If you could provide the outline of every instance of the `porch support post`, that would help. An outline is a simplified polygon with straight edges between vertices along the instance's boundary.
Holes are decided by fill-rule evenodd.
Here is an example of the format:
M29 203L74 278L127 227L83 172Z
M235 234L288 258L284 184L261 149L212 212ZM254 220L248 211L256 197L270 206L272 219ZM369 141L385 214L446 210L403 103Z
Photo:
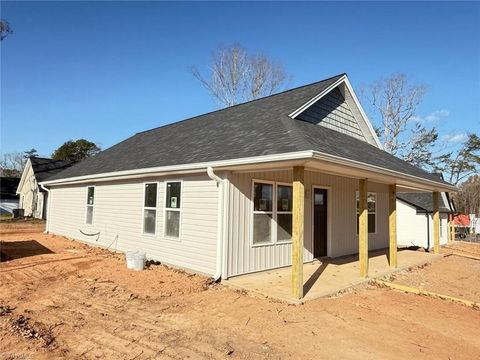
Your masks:
M368 215L367 192L367 179L360 179L359 182L359 236L358 234L359 241L359 252L360 274L361 277L368 277Z
M389 257L390 267L397 268L397 230L396 207L396 186L396 184L389 185Z
M293 169L293 196L292 243L292 294L294 299L303 299L303 259L304 237L304 198L305 194L304 179L304 166L295 166Z
M439 207L439 203L440 193L436 191L435 190L432 194L433 198L433 226L434 248L434 252L435 254L439 254L440 250L440 228Z
M453 214L449 214L448 230L449 238L449 242L453 242L455 240L454 233L454 218Z

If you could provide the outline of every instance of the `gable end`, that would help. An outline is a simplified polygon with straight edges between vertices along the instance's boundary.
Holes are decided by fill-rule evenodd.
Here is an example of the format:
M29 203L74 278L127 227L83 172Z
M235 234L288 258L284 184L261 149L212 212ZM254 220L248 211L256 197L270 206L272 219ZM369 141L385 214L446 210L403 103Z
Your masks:
M371 123L364 111L346 75L345 74L323 91L319 93L304 104L289 114L291 118L298 119L320 125L361 140L381 149L383 148Z
M338 87L331 91L303 112L297 116L297 119L305 121L328 128L346 134L364 141L367 141L354 116L350 107Z

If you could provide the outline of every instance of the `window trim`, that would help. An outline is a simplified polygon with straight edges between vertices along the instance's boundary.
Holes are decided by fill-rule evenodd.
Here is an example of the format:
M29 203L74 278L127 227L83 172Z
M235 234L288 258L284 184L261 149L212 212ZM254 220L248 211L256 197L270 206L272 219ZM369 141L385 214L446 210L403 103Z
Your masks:
M165 180L164 183L163 209L163 230L162 234L164 239L173 241L177 242L181 242L182 236L182 231L183 209L183 204L184 196L183 192L184 188L182 179ZM176 209L177 208L166 208L167 193L167 189L168 183L176 183L180 183L180 208ZM179 220L179 234L178 238L167 236L166 233L167 211L176 211L180 213Z
M368 221L368 216L370 213L368 210L368 195L371 194L375 194L375 213L374 211L375 217L375 232L368 232L368 235L375 235L377 234L378 224L377 208L378 200L378 192L376 191L367 191L367 223ZM358 217L357 198L357 193L359 197L359 189L355 190L354 200L355 216L355 231L357 238L359 235L356 229L359 227L358 221Z
M95 220L94 222L95 208L95 202L96 186L94 185L88 185L86 186L85 205L85 219L84 221L85 225L94 226ZM93 204L89 205L88 202L88 194L89 188L93 188L94 194L94 199ZM87 222L88 214L88 208L91 207L92 209L92 222L90 223Z
M293 236L293 184L291 183L279 182L275 182L274 188L275 194L275 199L274 208L271 210L274 210L274 216L273 218L276 226L274 226L275 229L274 236L275 234L274 241L277 244L291 244L293 240L283 240L279 241L278 238L278 219L277 215L280 214L290 214L292 217L292 238ZM292 190L292 198L291 211L278 211L277 209L278 185L283 186L287 186L291 188Z
M141 220L142 235L154 237L156 237L158 232L158 210L159 196L159 192L160 182L158 181L147 181L142 183L143 188L142 205L142 213L141 217L142 221ZM145 205L146 185L149 184L157 184L156 199L156 207L146 207ZM155 232L153 233L146 233L145 231L145 227L144 216L145 210L155 210Z
M250 226L250 246L254 248L257 247L273 246L278 245L291 244L293 240L278 241L277 236L277 213L284 214L291 213L293 221L293 184L285 182L259 179L252 179L251 187L250 210L251 215L250 218L251 225ZM270 214L270 212L258 211L254 211L254 189L255 183L259 183L272 185L272 210L271 241L269 242L254 243L254 218L255 214ZM292 188L292 211L290 212L277 211L277 189L278 185L284 186L288 186Z

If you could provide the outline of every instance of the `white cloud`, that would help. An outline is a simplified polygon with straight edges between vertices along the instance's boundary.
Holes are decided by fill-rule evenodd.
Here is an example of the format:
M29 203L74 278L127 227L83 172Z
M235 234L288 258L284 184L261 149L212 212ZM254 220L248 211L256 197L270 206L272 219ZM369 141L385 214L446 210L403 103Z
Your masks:
M452 134L450 135L448 134L443 136L443 140L450 143L457 143L465 141L467 139L467 135L464 133L460 133L456 134Z
M425 116L414 116L413 120L421 122L437 122L441 119L450 115L450 111L443 109L441 110L437 110Z

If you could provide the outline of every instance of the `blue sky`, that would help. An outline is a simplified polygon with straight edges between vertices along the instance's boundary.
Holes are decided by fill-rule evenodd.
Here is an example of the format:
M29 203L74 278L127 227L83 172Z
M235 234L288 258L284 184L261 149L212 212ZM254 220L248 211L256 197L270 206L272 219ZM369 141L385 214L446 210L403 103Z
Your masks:
M355 88L393 73L402 72L427 85L429 89L418 115L438 127L442 137L451 139L454 145L467 131L480 131L480 3L390 3L289 3L205 3L117 2L1 2L1 16L12 24L15 33L1 42L1 153L25 150L34 147L45 156L68 139L87 138L106 148L137 132L214 110L217 106L188 70L194 64L203 69L208 65L211 50L222 44L227 45L237 41L251 51L261 51L280 61L292 76L291 87L301 85L346 72Z

